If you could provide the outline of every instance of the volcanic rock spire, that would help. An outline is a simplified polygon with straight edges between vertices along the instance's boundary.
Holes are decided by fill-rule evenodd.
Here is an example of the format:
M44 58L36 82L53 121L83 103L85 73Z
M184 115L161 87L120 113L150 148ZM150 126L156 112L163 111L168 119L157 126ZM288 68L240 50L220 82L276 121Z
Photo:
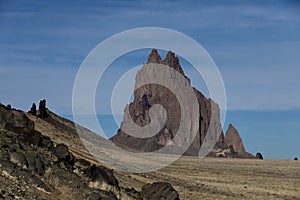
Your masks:
M124 132L122 128L128 117L126 113L120 129L115 136L110 139L115 145L136 151L149 152L155 151L166 146L173 145L177 145L177 143L189 141L191 140L190 133L186 133L183 137L177 138L175 144L173 140L179 128L181 116L181 106L176 97L169 89L161 85L155 84L147 84L140 87L136 87L134 93L134 101L129 104L125 111L129 109L130 116L134 123L142 127L146 126L147 124L151 123L151 119L149 115L149 111L152 105L158 104L164 107L167 113L167 118L165 124L159 132L153 136L148 138L143 138L135 137ZM217 153L225 150L229 152L228 156L232 153L238 153L239 157L248 156L243 145L242 141L237 132L236 129L230 128L227 139L225 140L220 121L220 109L217 103L216 103L211 99L206 98L199 90L192 88L198 101L199 108L192 111L199 113L199 122L190 122L193 123L199 123L199 129L190 146L186 151L184 155L197 156L203 143L208 144L213 151L208 155L212 156L216 156ZM136 86L143 82L144 80L149 78L149 74L153 68L153 63L169 66L170 69L161 71L162 75L167 79L177 80L182 83L182 76L176 76L176 73L172 73L172 68L181 74L188 82L190 88L190 79L185 75L178 58L174 52L168 51L164 60L163 60L156 49L153 49L149 55L148 56L148 63L143 65L142 69L137 72L136 79ZM230 151L230 146L233 146L234 152Z

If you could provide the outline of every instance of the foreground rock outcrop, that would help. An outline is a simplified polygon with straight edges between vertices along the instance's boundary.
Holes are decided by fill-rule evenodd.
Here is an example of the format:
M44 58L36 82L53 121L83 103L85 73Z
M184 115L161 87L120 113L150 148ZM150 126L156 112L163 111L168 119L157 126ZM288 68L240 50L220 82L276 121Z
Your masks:
M173 140L179 128L181 114L180 105L175 95L166 87L156 84L147 84L140 87L135 87L134 96L134 100L128 106L130 116L136 125L143 127L151 122L149 111L152 105L159 104L163 106L167 113L167 119L162 129L154 136L146 138L135 137L124 132L122 128L125 124L128 117L124 113L124 120L116 135L111 138L111 141L118 146L144 152L150 152L158 150L165 146L176 145ZM195 87L193 89L198 101L199 108L191 112L198 112L200 117L199 122L190 122L193 123L199 123L199 129L190 146L183 154L191 156L198 156L200 148L203 143L210 144L210 141L217 141L216 145L210 147L214 149L208 154L211 156L226 157L239 155L236 157L255 157L246 152L242 141L237 131L230 126L225 139L220 122L220 110L218 104L211 99L207 98L199 91ZM173 52L169 51L163 61L157 51L154 48L148 57L148 61L136 75L136 86L148 78L149 74L148 68L153 67L152 63L166 65L171 68L163 72L164 79L177 79L182 82L181 77L177 76L174 70L180 73L190 88L190 79L184 73L178 59ZM190 133L186 133L184 137L179 139L181 141L190 141ZM182 92L186 88L178 88L177 91ZM210 137L206 137L209 130L210 132Z
M1 186L0 195L0 199L34 199L41 200L68 199L77 200L86 199L93 200L104 199L108 200L121 199L153 199L151 195L157 186L150 186L146 185L140 192L138 190L121 187L118 180L115 176L113 170L101 165L94 161L92 162L84 157L77 156L83 153L77 148L72 150L78 152L78 155L74 155L69 146L63 143L53 142L51 138L34 129L35 126L41 126L41 124L36 124L30 119L35 119L35 122L43 122L51 127L67 132L74 129L69 126L72 122L64 123L66 120L54 115L47 109L44 100L39 112L39 117L35 116L34 113L29 114L30 118L22 111L9 108L0 104L0 180ZM159 190L163 193L155 199L168 199L172 200L179 199L178 193L169 185ZM68 135L59 135L62 139ZM49 129L50 134L55 129ZM77 146L73 143L73 148ZM75 133L67 133L71 135Z

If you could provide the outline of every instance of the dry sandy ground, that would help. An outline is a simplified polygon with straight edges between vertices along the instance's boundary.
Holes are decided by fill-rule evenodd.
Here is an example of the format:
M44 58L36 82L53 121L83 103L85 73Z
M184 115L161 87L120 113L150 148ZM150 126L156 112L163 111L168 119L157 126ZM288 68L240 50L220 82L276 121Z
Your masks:
M144 182L161 181L168 181L176 188L180 195L180 199L189 199L193 200L204 199L300 199L300 161L281 161L261 160L239 159L231 159L209 158L201 159L193 157L182 157L171 165L158 171L145 174L137 174L119 175L122 184L129 186L140 187Z
M174 188L179 192L181 199L193 200L206 199L296 199L300 199L300 161L277 161L265 160L243 159L209 158L202 159L195 157L182 157L172 164L164 168L154 172L138 174L126 173L115 170L114 173L117 177L121 185L129 188L132 187L139 189L146 183L150 183L156 181L165 181L171 183ZM72 133L67 129L65 130L59 129L55 126L50 125L44 121L29 115L29 116L35 123L35 129L48 136L57 143L65 143L69 145L71 151L78 157L83 157L93 162L99 162L87 153L76 134ZM106 155L102 158L115 160L117 163L119 158L112 158L113 152L107 148L105 142L101 142L101 146L97 150L99 154ZM150 165L153 161L139 157L134 160L137 164ZM58 117L52 116L66 126L73 127L69 122ZM165 160L171 159L169 155L158 155L165 156ZM93 135L88 130L87 135ZM122 159L128 159L125 155Z

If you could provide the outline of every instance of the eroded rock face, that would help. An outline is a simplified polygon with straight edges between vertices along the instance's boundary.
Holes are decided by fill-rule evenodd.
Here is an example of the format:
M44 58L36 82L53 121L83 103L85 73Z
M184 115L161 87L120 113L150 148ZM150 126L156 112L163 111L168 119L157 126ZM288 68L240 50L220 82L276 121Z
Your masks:
M149 108L155 104L160 104L167 110L167 119L164 126L159 133L152 137L148 138L137 138L129 135L122 131L122 128L118 130L117 134L110 140L117 145L140 151L150 152L155 151L165 146L173 145L173 140L178 130L180 122L181 114L180 105L175 95L168 88L155 84L148 84L138 88L134 92L134 101L128 105L130 116L136 124L142 127L148 125L151 120L149 116ZM224 136L220 121L220 110L218 104L211 99L206 98L201 92L194 88L193 89L198 101L199 107L191 112L199 112L199 129L189 148L185 153L185 155L198 156L200 148L203 143L217 140L217 144L211 147L221 148L221 149L230 147L224 143ZM181 82L182 77L177 77L174 70L182 74L190 88L190 80L184 73L180 65L179 60L173 52L169 51L163 61L155 48L148 57L148 63L136 74L136 86L149 76L148 69L151 63L162 64L169 66L171 70L164 72L160 72L168 79L176 79ZM189 135L192 134L186 134L186 138L180 138L181 142L190 140ZM210 137L206 137L206 136L210 129ZM198 122L190 122L194 124Z
M241 154L246 152L246 151L241 138L236 128L231 124L230 124L226 132L225 138L225 142L228 146L232 146L234 151L234 152L239 153Z

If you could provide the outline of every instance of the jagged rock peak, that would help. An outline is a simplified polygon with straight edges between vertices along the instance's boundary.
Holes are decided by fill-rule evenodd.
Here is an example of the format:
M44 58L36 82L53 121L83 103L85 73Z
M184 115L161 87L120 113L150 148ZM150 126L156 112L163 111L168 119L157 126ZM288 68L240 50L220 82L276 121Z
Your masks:
M161 57L156 49L152 49L151 53L148 56L148 63L154 63L163 64L169 66L178 70L179 68L181 73L182 72L183 72L179 63L179 58L175 56L175 53L171 51L168 51L165 59L163 60L162 61Z
M40 101L39 106L39 112L38 117L43 118L47 118L48 116L47 110L46 107L46 99L44 99Z
M171 66L179 64L179 60L178 57L176 57L174 52L170 51L168 51L165 59L163 60L162 61L161 57L156 49L152 49L151 53L148 56L148 63L163 63L167 65Z
M151 53L148 56L148 62L146 63L152 63L163 64L175 69L176 70L181 73L181 74L185 76L185 77L188 81L190 84L190 79L186 76L185 75L183 70L180 64L179 59L175 54L174 52L170 51L168 51L165 59L163 60L162 61L161 57L156 49L152 49Z
M164 61L163 59L163 64L173 67L178 66L180 66L179 62L179 58L174 55L176 54L171 51L168 51L166 57Z
M238 153L239 154L244 153L246 152L241 138L236 128L231 124L229 124L229 126L226 132L225 141L225 143L229 146L233 146L234 152Z
M161 63L162 61L160 55L159 55L157 50L156 49L152 49L151 53L148 55L148 63Z

